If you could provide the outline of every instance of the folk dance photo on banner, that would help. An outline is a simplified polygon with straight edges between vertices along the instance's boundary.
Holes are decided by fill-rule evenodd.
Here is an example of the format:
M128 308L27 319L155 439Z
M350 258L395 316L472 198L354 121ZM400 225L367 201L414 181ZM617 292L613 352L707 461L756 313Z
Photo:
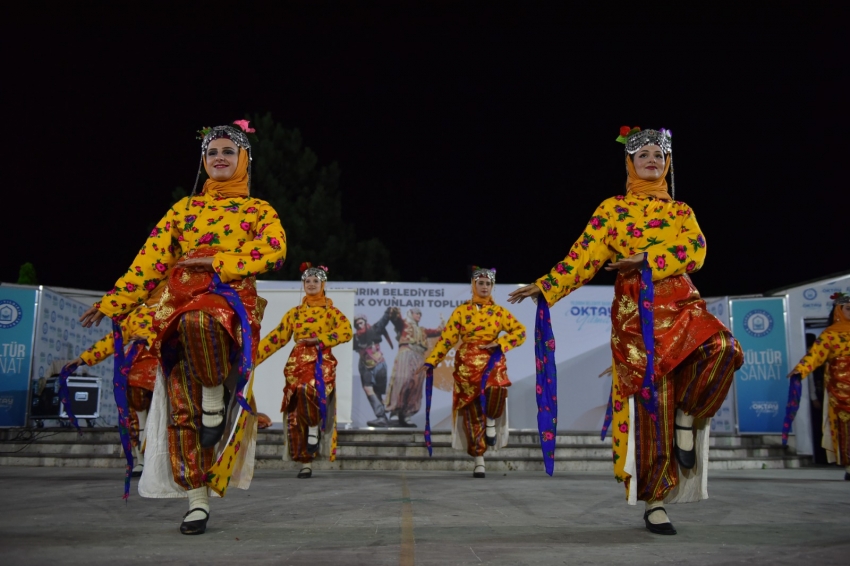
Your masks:
M426 377L426 421L425 440L430 454L432 450L430 435L430 406L435 368L460 341L456 351L453 374L454 382L452 401L452 448L465 450L474 459L473 478L484 478L486 473L484 455L489 448L498 449L508 444L507 402L509 381L504 353L523 344L526 337L525 327L505 308L495 303L491 295L496 279L496 269L474 268L471 280L472 298L454 310L432 352L417 373L417 378Z
M826 372L824 378L824 405L822 445L826 452L828 462L843 466L845 470L844 479L850 481L850 294L837 292L830 297L834 304L827 326L821 333L807 353L789 373L790 384L789 401L783 433L783 443L787 442L790 426L798 408L801 395L801 381L822 365L826 365Z
M146 301L161 282L166 283L154 317L155 335L149 350L159 359L159 370L147 426L146 468L139 484L139 493L144 497L189 498L189 508L179 528L186 535L204 534L210 514L209 491L223 497L229 485L247 489L253 473L257 420L250 388L265 301L256 294L255 276L282 267L286 250L286 237L277 213L267 202L250 196L252 147L249 137L255 130L245 120L202 130L198 180L203 169L208 176L201 189L176 202L156 225L126 273L105 296L80 318L84 326L96 325L106 316L117 322Z
M644 524L653 534L677 534L663 504L698 501L707 497L708 438L711 419L729 392L735 370L743 364L743 352L727 328L709 312L689 276L704 265L707 243L690 206L675 199L671 132L622 127L617 141L625 144L626 192L603 200L566 256L545 276L510 293L510 302L517 303L528 297L552 305L591 280L601 268L617 272L612 312L612 390L602 435L613 424L614 473L617 481L624 483L629 504L645 502ZM667 175L671 178L672 192L668 191Z
M126 378L126 407L120 407L120 412L126 411L129 439L132 450L132 477L140 477L144 469L144 453L148 412L152 401L158 366L158 358L149 350L155 337L154 318L158 304L165 286L163 281L154 290L144 303L129 313L120 323L122 342L132 353L132 357L124 355L124 363L130 366ZM71 365L79 366L84 365L91 367L115 355L115 346L114 334L110 332L65 367L67 371Z
M406 311L406 316L402 319L400 307L392 307L390 311L390 320L395 329L398 343L398 349L393 365L390 384L388 390L385 410L395 418L390 420L389 427L417 427L409 419L420 411L423 397L424 374L418 372L424 361L429 348L428 339L441 335L441 328L424 328L419 324L422 318L422 310L416 306Z
M383 398L387 388L387 365L381 350L381 340L386 340L390 348L393 349L393 343L386 328L390 321L391 308L388 308L381 318L373 324L369 324L366 314L354 314L354 326L353 349L359 356L358 367L362 388L375 415L375 419L366 421L368 427L389 427L389 420Z
M328 277L328 269L323 266L314 267L308 263L303 263L301 276L304 293L302 303L288 311L275 329L265 336L259 346L258 365L267 359L293 339L295 344L284 368L284 384L281 411L284 415L285 441L284 459L299 461L302 465L297 478L312 478L312 463L316 457L322 456L334 462L336 454L336 371L337 361L332 352L332 347L352 340L352 328L344 314L333 306L333 301L326 296L325 287Z

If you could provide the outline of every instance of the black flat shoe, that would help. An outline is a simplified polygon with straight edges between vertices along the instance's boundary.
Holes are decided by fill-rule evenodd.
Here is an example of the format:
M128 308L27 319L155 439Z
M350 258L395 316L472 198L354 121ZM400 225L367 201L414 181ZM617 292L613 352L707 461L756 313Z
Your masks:
M184 516L184 520L180 527L181 534L188 535L197 535L205 533L206 527L209 517L209 512L201 508L196 508L188 511ZM186 521L185 517L196 511L202 512L207 516L203 519L191 521Z
M213 447L218 444L223 434L226 424L223 417L221 423L215 427L207 427L202 424L200 437L200 442L201 446L206 448ZM222 414L224 413L210 413L204 412L204 414Z
M850 473L846 472L845 471L844 480L846 481L850 481Z
M497 436L494 430L494 434L495 435L491 436L486 433L486 427L485 429L485 444L492 447L496 445L497 440Z
M138 470L134 469L131 474L131 477L136 478L140 478L143 472L143 466Z
M695 467L696 463L695 438L694 440L694 446L691 450L685 451L678 447L674 440L674 452L677 460L681 468L686 469L691 469ZM681 426L677 424L674 424L674 430L690 430L693 436L694 426L687 427Z
M649 523L648 517L654 512L660 510L664 511L666 514L666 509L663 507L656 507L644 512L644 519L646 527L649 531L655 534L668 535L675 535L678 533L670 522L658 524Z
M385 417L380 417L373 420L367 422L367 426L372 427L389 427L389 420Z
M473 477L476 478L484 478L486 477L485 470L484 472L485 468L483 465L478 465L474 467ZM479 469L479 468L483 471L475 471Z
M321 433L314 437L316 438L316 442L311 444L310 438L314 436L308 434L307 441L307 452L310 454L314 454L318 452L321 435Z
M311 478L312 474L312 469L310 468L302 468L302 470L298 472L297 478L302 479Z

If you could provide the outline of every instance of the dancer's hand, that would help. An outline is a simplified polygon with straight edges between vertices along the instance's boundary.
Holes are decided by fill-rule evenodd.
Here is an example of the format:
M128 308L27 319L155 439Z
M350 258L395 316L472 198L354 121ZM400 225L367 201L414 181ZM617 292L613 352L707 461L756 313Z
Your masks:
M526 298L531 298L536 303L542 292L535 284L531 284L519 288L509 293L508 301L512 304L520 303Z
M257 415L258 425L258 429L263 429L268 428L272 426L272 422L269 416L263 413L258 412Z
M86 328L91 327L94 323L94 326L99 326L100 322L106 315L97 309L96 307L92 306L91 308L84 312L81 316L79 320L82 326Z
M618 270L623 271L627 271L638 268L644 259L644 253L639 253L627 258L622 259L608 264L603 268L607 271L613 271Z
M67 363L63 368L64 369L68 369L71 365L75 364L78 366L82 366L87 365L82 359L81 357L77 357L77 358Z
M598 377L601 378L606 375L612 375L613 371L613 367L612 366L608 366L610 367L608 368L601 373Z
M818 399L816 398L811 400L811 402L815 409L820 410L822 409L822 402Z
M491 350L499 345L497 341L494 341L490 343L479 347L482 349Z
M189 269L195 271L204 271L214 273L215 271L213 267L214 257L209 257L191 258L183 259L176 264L176 267L180 267L185 269Z
M792 377L796 375L800 375L799 371L793 370L786 376L788 378L786 379L791 379Z
M315 337L310 337L312 338L308 338L302 339L297 341L297 344L301 345L310 346L314 346L318 344L319 344L319 339Z

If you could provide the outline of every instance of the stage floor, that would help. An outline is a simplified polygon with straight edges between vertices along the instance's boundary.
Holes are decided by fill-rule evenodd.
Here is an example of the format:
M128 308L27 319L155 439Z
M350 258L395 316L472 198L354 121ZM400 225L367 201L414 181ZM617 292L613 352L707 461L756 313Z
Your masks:
M643 527L642 507L627 506L623 490L608 473L560 473L550 478L541 473L489 473L485 480L474 480L468 472L322 472L307 480L297 480L292 472L259 470L249 491L231 490L225 499L213 498L211 518L206 535L191 537L179 535L178 524L187 507L185 500L155 500L138 497L134 479L129 503L122 502L123 473L114 469L2 467L0 473L2 508L0 515L0 556L3 564L179 564L406 565L686 564L711 565L747 562L751 564L850 564L850 481L843 481L844 471L838 467L777 470L718 471L710 474L709 499L700 503L667 507L678 536L653 536Z

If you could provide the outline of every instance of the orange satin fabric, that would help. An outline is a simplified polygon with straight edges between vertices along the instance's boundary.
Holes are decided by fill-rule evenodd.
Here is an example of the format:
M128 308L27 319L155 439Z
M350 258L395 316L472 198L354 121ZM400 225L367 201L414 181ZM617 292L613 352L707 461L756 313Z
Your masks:
M156 373L159 362L157 358L149 349L145 347L138 354L132 364L128 377L128 385L131 387L138 387L149 391L153 391L156 381Z
M161 357L162 344L170 338L176 330L176 326L181 314L191 311L203 311L220 323L235 342L241 346L241 338L239 317L230 307L224 298L211 292L209 288L212 281L212 274L205 271L190 270L177 266L170 270L167 286L161 298L159 307L154 317L154 324L157 334L151 349L156 356ZM254 276L228 282L239 296L245 308L251 328L254 347L253 358L256 359L256 350L260 340L260 326L267 301L257 295ZM209 247L190 251L185 257L190 258L213 256L219 250Z
M662 175L657 179L652 181L641 179L637 174L632 160L628 154L626 154L626 164L628 173L627 182L627 193L631 194L651 196L668 201L672 200L669 194L666 179L670 166L671 160L671 156L667 155L665 161L665 166Z
M850 420L850 357L836 357L828 363L828 378L824 384L829 393L829 401L830 405L843 420Z
M477 402L480 395L481 380L485 369L493 351L480 348L484 343L467 342L461 344L457 351L455 361L453 399L453 410L458 411L473 402ZM503 354L494 365L488 378L487 386L507 387L511 385L507 375L505 356Z
M687 275L669 277L655 282L654 297L655 374L659 377L669 373L709 338L716 333L727 329L721 322L707 311L703 300ZM618 274L615 285L615 297L612 309L612 351L617 377L620 382L623 398L635 394L640 390L647 363L644 343L642 336L638 304L641 281L639 269Z
M284 395L281 407L281 412L292 412L291 403L298 385L307 384L315 387L315 366L318 353L316 346L309 346L297 343L291 352L284 369L285 385L283 391ZM335 372L337 361L329 348L322 351L323 358L322 363L323 378L325 383L326 397L330 398L334 390L335 384Z
M841 306L837 304L834 308L834 323L824 330L825 331L839 332L846 333L850 333L850 321L845 316Z
M202 194L207 194L214 197L245 197L249 195L248 178L248 168L249 160L247 151L238 147L239 152L238 157L237 166L232 177L226 181L217 181L212 179L211 176L205 181ZM203 157L203 166L209 176L211 170L208 168L206 156Z

